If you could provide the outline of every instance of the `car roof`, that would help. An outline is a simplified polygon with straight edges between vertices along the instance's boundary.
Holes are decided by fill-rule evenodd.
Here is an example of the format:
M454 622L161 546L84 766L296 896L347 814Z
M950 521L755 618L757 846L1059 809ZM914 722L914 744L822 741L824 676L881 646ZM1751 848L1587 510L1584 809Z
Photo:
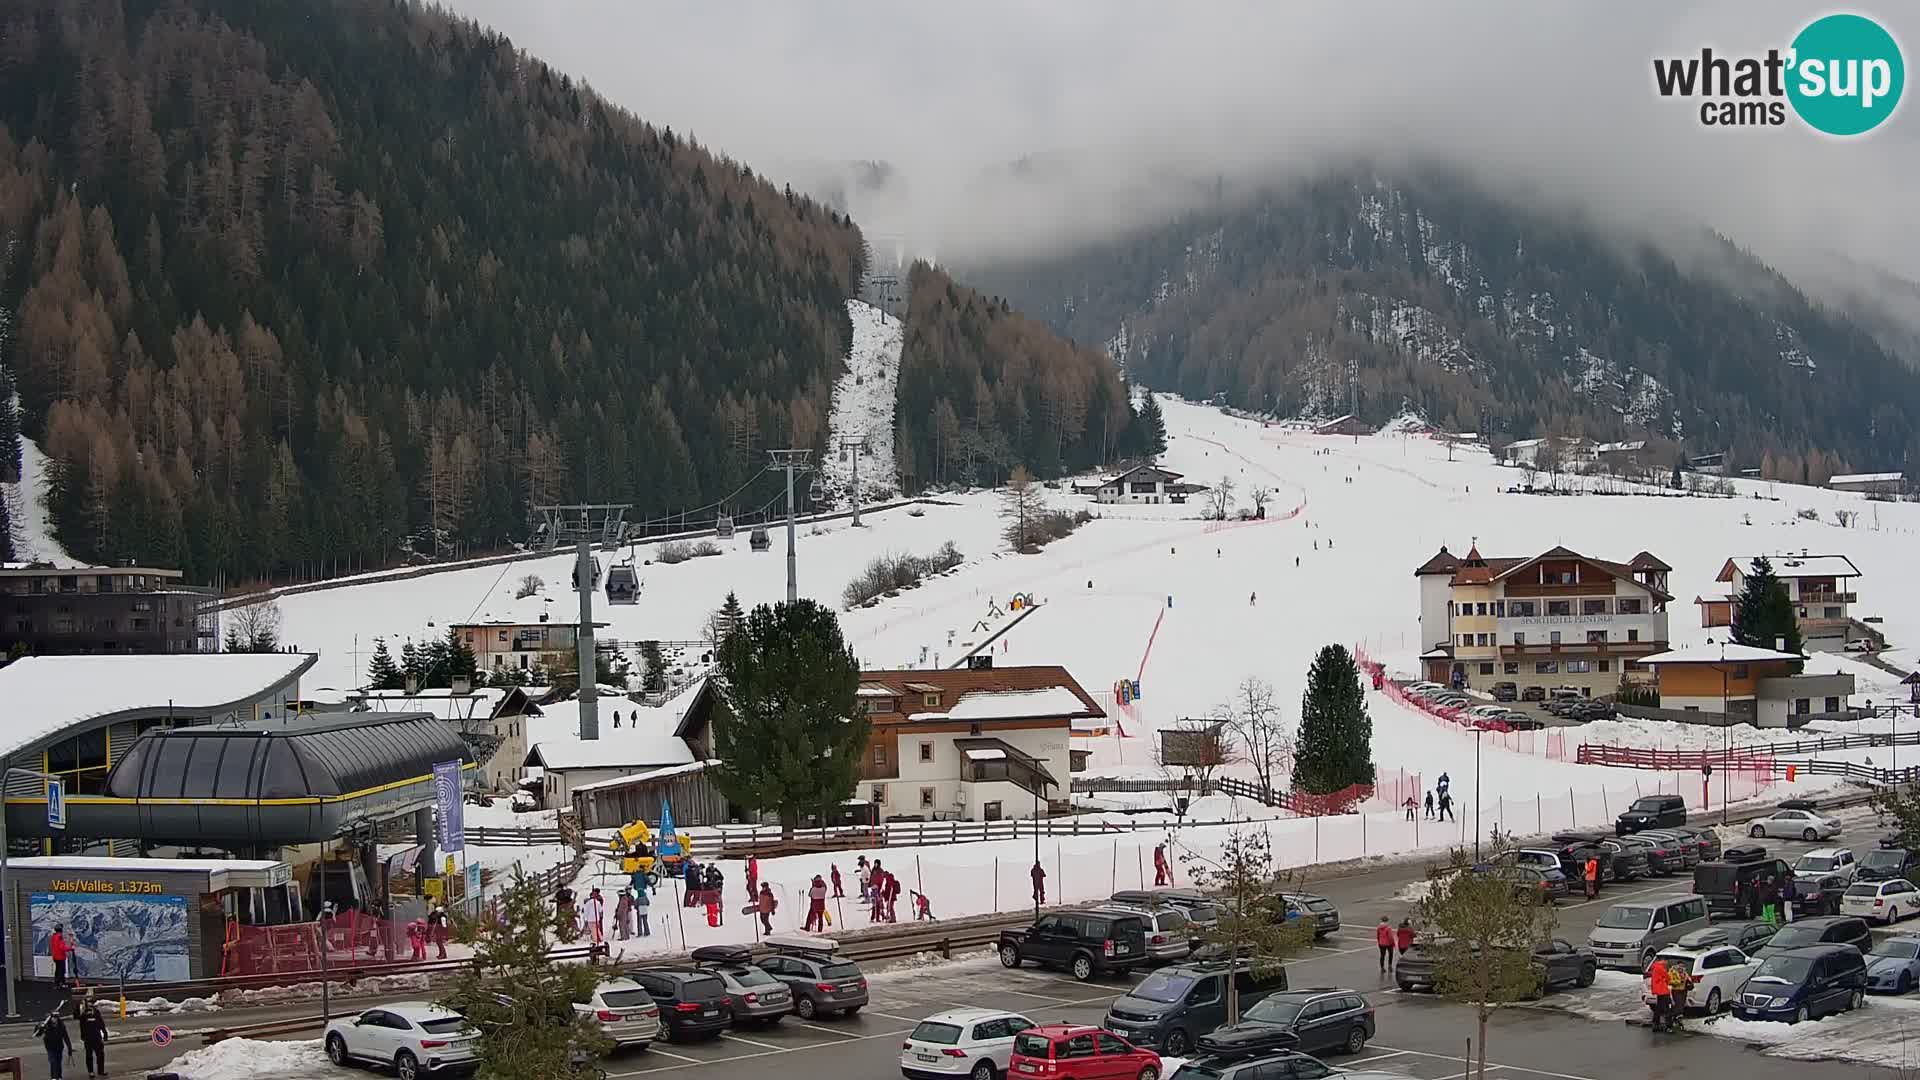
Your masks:
M1057 1037L1099 1032L1105 1030L1095 1025L1060 1022L1038 1025L1020 1034L1039 1035L1047 1037Z
M1020 1013L1010 1010L965 1007L940 1012L926 1017L921 1022L960 1024L966 1024L985 1019L1022 1016Z
M1776 950L1772 955L1773 957L1786 956L1813 956L1843 954L1862 956L1858 949L1849 944L1829 943L1819 943Z
M621 975L606 978L600 981L595 988L595 992L601 992L611 989L639 989L641 985L637 981L627 976Z
M1831 915L1802 918L1796 918L1790 925L1805 925L1828 926L1841 921L1860 922L1859 917L1846 915ZM1865 884L1881 885L1888 884L1888 882L1874 882Z
M1285 999L1308 1000L1329 995L1347 995L1362 996L1360 991L1352 989L1333 987L1314 987L1310 988L1292 988L1267 995L1270 999Z
M412 1000L384 1004L368 1007L397 1014L408 1019L430 1019L463 1016L459 1012L435 1002Z
M1851 849L1836 847L1825 847L1811 849L1802 853L1801 857L1836 857L1843 852L1851 854Z

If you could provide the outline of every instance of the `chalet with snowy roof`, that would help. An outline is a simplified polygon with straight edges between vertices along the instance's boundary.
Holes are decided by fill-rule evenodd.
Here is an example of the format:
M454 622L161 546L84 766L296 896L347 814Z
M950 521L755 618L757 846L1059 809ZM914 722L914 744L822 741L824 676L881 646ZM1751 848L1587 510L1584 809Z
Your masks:
M1827 485L1831 490L1861 493L1889 497L1898 497L1905 489L1905 480L1903 472L1871 473L1836 475L1829 478Z
M1096 501L1102 503L1136 503L1155 504L1184 502L1187 495L1196 490L1195 486L1181 483L1182 474L1150 464L1142 464L1115 475L1103 478L1095 492Z
M1312 432L1317 435L1332 435L1351 436L1368 435L1373 433L1373 427L1354 414L1347 414L1315 425Z
M1604 468L1617 472L1636 468L1641 465L1647 444L1646 440L1631 440L1629 441L1600 443L1593 446L1593 456L1596 463Z
M522 670L573 671L577 665L579 622L550 621L543 612L530 622L505 619L453 624L452 628L475 654L477 668L484 671ZM595 628L608 627L607 622L595 622Z
M1733 643L1717 643L1660 653L1644 658L1643 663L1656 671L1661 710L1700 714L1703 722L1717 724L1750 723L1760 727L1799 727L1813 720L1852 720L1860 717L1847 704L1856 684L1852 674L1840 672L1828 674L1804 672L1808 660L1799 654Z
M857 796L873 803L880 818L992 820L1033 816L1070 801L1071 736L1076 725L1096 725L1105 719L1104 709L1059 665L971 669L862 671L856 705L872 723Z
M1668 648L1667 579L1672 567L1645 550L1625 562L1598 559L1558 546L1532 557L1483 557L1475 544L1465 556L1455 556L1445 547L1414 571L1419 586L1423 672L1431 681L1484 689L1503 681L1520 688L1573 686L1591 695L1610 692L1624 679L1650 679L1639 659Z
M1856 581L1862 574L1847 556L1838 554L1812 555L1803 550L1800 554L1785 553L1766 556L1776 577L1781 581L1794 608L1804 647L1812 651L1841 651L1848 640L1867 640L1884 647L1883 631L1854 617L1853 607L1859 600ZM1714 579L1727 587L1725 592L1696 597L1703 627L1731 626L1755 557L1735 557L1727 559Z

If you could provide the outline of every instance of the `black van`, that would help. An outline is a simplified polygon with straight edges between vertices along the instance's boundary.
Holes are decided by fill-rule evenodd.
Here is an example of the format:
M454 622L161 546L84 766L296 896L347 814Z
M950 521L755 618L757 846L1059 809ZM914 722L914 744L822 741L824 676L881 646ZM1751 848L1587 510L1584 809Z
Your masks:
M1867 978L1864 957L1857 948L1839 945L1818 945L1783 951L1765 959L1746 983L1732 1006L1735 1017L1748 1020L1777 1020L1792 1023L1858 1008L1864 1003Z
M1678 795L1656 795L1640 797L1616 820L1616 831L1617 835L1626 835L1647 829L1682 827L1686 824L1686 806L1684 798Z
M1860 858L1855 880L1859 882L1885 881L1900 878L1912 880L1915 873L1920 871L1920 855L1906 848L1898 846L1888 846L1883 842L1882 846L1867 853Z
M1775 894L1793 876L1790 866L1782 860L1769 857L1764 846L1743 846L1726 849L1723 859L1703 862L1695 867L1693 892L1707 899L1711 915L1716 918L1759 918L1763 911L1766 897Z
M1146 923L1140 914L1111 911L1086 911L1044 914L1027 930L1001 930L997 948L1003 966L1014 969L1029 961L1043 967L1064 968L1078 981L1086 981L1099 974L1128 971L1148 963Z

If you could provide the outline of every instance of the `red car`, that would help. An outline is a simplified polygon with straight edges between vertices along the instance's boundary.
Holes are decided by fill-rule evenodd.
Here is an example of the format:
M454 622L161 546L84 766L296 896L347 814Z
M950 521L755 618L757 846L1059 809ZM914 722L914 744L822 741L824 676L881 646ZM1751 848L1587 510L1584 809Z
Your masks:
M1025 1077L1036 1077L1045 1080L1158 1080L1161 1074L1161 1059L1157 1053L1135 1047L1119 1036L1100 1028L1080 1025L1054 1024L1035 1027L1015 1035L1008 1071L1010 1080Z

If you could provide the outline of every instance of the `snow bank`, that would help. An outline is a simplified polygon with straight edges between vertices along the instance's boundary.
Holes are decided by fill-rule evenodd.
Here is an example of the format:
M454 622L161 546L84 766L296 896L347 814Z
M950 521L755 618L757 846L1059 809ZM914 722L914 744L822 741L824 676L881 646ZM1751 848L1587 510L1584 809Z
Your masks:
M335 1075L319 1041L261 1041L234 1037L188 1053L169 1062L161 1071L177 1072L183 1080L254 1080L270 1075L280 1080L307 1080Z

